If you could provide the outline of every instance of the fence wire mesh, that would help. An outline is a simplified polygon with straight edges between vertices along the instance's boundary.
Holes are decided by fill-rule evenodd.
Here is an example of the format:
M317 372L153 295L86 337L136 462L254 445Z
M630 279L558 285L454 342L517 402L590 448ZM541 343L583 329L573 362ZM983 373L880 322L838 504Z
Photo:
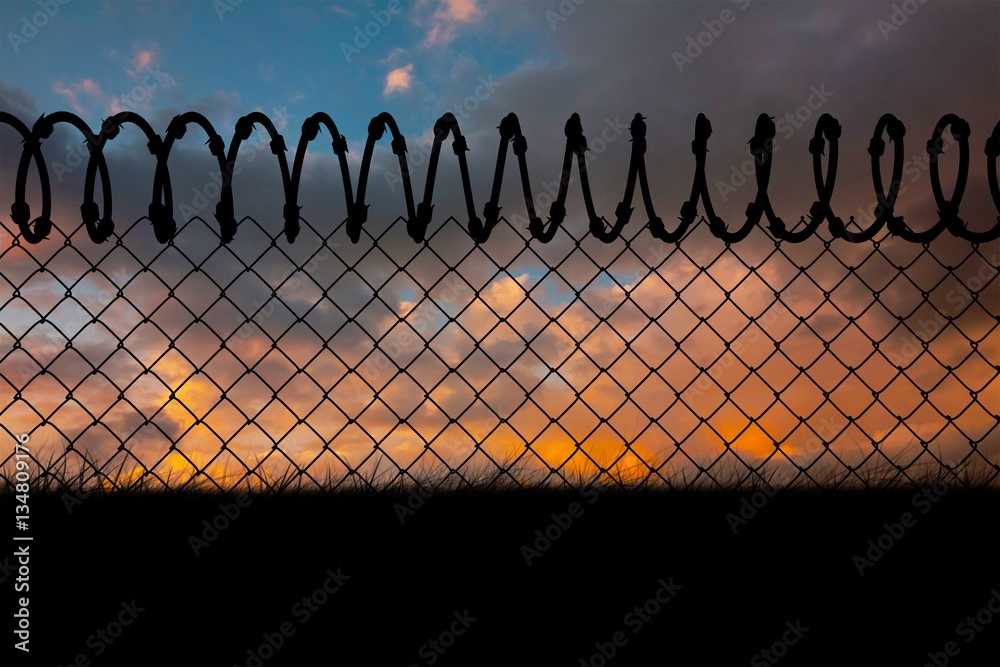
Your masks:
M651 245L639 234L610 245L562 228L552 244L534 245L526 231L503 220L495 233L506 240L488 249L473 242L453 218L442 222L422 245L396 243L404 227L395 223L351 246L335 242L342 225L324 232L303 220L303 238L289 246L252 218L241 221L242 252L220 245L211 225L195 217L166 246L130 242L149 228L139 219L105 247L72 242L82 227L33 247L14 240L3 250L5 352L0 373L13 397L0 413L7 434L31 433L36 461L62 483L235 488L387 488L399 482L489 488L495 484L576 484L589 479L632 487L729 486L765 477L771 483L831 486L919 482L929 474L995 481L997 474L998 319L996 304L998 261L975 244L936 248L886 239L839 252L820 238L790 247L761 230L758 242L729 247L695 227L680 243ZM4 480L13 484L13 459L3 460Z
M1000 227L974 232L957 214L968 173L968 123L953 115L943 117L926 149L932 159L941 153L947 127L962 149L953 200L942 195L935 160L928 164L941 220L921 233L893 214L902 164L902 124L889 114L880 120L869 146L875 176L886 133L896 143L893 182L887 195L874 176L879 205L868 227L836 217L831 205L840 125L825 113L810 144L819 199L798 225L785 226L767 198L774 127L763 115L751 140L758 192L741 227L730 229L712 210L704 166L711 127L702 115L696 123L694 186L674 232L653 211L645 169L645 123L633 120L629 185L613 226L594 212L586 175L586 141L577 115L567 123L563 176L546 224L535 215L524 155L527 145L513 113L503 120L494 192L481 221L475 214L461 132L449 113L437 124L424 202L414 207L402 136L388 113L372 119L357 193L353 191L345 162L346 142L325 113L306 120L292 171L284 160L285 141L259 111L240 120L230 151L205 118L192 112L174 118L163 142L140 116L127 111L106 120L98 136L73 114L58 112L28 127L7 113L1 119L24 137L12 214L15 226L3 223L0 379L11 398L3 403L0 420L7 435L30 434L39 483L58 487L376 490L415 484L448 488L605 483L628 488L729 487L761 483L828 487L912 484L943 476L957 483L995 484L1000 475L1000 256L996 242ZM285 186L284 227L232 217L232 179L238 148L256 123L268 130ZM196 216L176 228L166 158L190 122L203 126L223 178L215 222ZM110 221L111 189L102 149L127 121L142 128L157 165L151 214L123 227ZM72 229L50 225L51 196L40 145L58 121L78 126L90 150L82 224ZM296 197L305 147L326 125L343 171L348 217L338 225L314 225L301 216ZM373 146L388 128L400 166L409 216L387 224L368 223L364 195ZM438 149L451 132L471 220L431 220L431 200ZM501 216L498 200L507 143L517 156L528 216ZM574 154L591 225L581 233L561 224ZM27 172L33 162L38 170L44 211L32 224L25 199ZM986 144L990 190L999 203L1000 123ZM650 223L627 227L637 177ZM14 484L14 457L0 461L3 484ZM98 172L104 189L104 219L93 197ZM826 219L831 238L817 232Z

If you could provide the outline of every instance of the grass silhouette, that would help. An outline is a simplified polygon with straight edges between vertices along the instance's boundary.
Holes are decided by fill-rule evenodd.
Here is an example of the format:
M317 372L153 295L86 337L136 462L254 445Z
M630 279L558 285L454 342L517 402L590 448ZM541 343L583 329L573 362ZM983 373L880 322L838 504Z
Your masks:
M905 469L883 457L844 472L844 467L838 464L808 472L785 464L773 463L754 468L727 459L710 467L686 467L662 473L667 465L634 466L648 471L644 476L618 467L590 472L571 470L564 473L520 463L509 455L493 464L467 465L460 469L425 466L423 470L401 470L390 464L382 469L383 457L377 456L367 470L347 470L339 475L328 469L319 477L289 461L283 468L266 467L260 457L251 465L235 470L207 473L208 466L183 474L169 467L163 475L140 464L128 469L129 456L122 456L116 464L102 463L87 452L76 452L79 463L71 468L68 453L51 452L46 460L30 455L33 466L30 482L31 493L75 493L127 495L162 492L225 494L240 492L259 494L382 494L407 493L414 488L432 489L436 492L461 492L488 493L512 491L597 488L636 492L702 491L752 492L761 488L850 490L865 489L886 491L931 486L939 482L971 489L1000 487L1000 465L984 463L977 465L970 459L955 467L926 461L915 463ZM0 494L15 492L13 461L0 468Z
M279 469L263 460L209 479L206 473L133 474L128 456L104 467L88 456L75 460L63 454L38 461L30 487L32 625L38 639L28 663L5 642L0 647L1 664L70 664L80 653L96 659L87 638L131 599L148 611L100 657L100 665L248 665L248 655L284 622L291 622L296 632L262 665L427 664L417 651L465 610L478 619L437 665L578 665L619 630L630 639L609 664L745 664L796 618L810 628L786 664L923 664L928 653L955 639L955 622L980 609L1000 583L1000 491L995 470L986 466L911 466L904 477L898 467L877 457L848 477L833 467L805 476L773 464L751 470L735 461L646 478L629 471L566 471L562 477L508 460L457 470L400 470L376 459L361 473L306 476L293 463ZM639 633L632 635L622 618L671 577L684 588ZM304 624L291 611L295 602L318 588L327 572L341 567L352 578ZM954 664L996 664L1000 659L1000 623L993 623L968 645ZM864 553L909 511L916 520L860 575L853 559ZM0 521L14 517L15 481L6 468L0 478ZM0 615L13 614L10 578L1 586ZM538 551L529 563L524 548Z
M357 481L337 479L329 490L289 474L265 477L262 484L225 490L194 481L172 490L155 481L135 480L116 488L91 470L39 477L30 492L33 650L28 663L5 642L0 649L2 664L69 664L81 652L95 659L86 639L131 599L148 611L99 658L102 665L247 665L248 654L286 621L297 630L265 665L427 665L417 651L466 609L478 620L437 665L578 665L621 629L625 613L653 595L661 577L684 587L609 664L744 664L798 618L810 629L786 664L917 664L954 637L955 623L983 606L1000 580L995 562L1000 561L1000 492L988 477L929 471L915 486L900 484L889 469L851 486L832 488L786 485L764 474L721 477L726 487L682 475L660 486L589 476L556 485L549 480L523 486L524 478L490 469L474 475L393 476L380 467ZM291 612L294 603L320 586L326 571L340 567L352 579L303 625ZM861 577L852 561L905 513L917 520ZM997 664L998 623L966 647L957 664ZM922 515L912 499L937 485L948 490ZM16 497L8 484L0 494L0 517L10 522ZM10 579L0 600L0 614L13 614ZM523 547L540 550L529 565Z

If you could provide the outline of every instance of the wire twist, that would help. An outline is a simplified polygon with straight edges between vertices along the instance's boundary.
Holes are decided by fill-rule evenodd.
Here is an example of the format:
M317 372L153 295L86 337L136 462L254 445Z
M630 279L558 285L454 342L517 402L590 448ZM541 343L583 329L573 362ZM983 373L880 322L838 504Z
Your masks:
M499 200L509 143L517 160L531 237L545 244L552 240L567 214L566 201L575 156L590 233L608 244L619 238L634 210L632 204L637 180L652 236L667 243L679 243L698 218L699 199L711 233L728 244L743 241L765 216L769 233L777 240L799 243L814 235L825 221L832 237L855 243L868 242L885 227L893 235L914 243L929 243L945 232L975 244L1000 239L1000 217L989 230L973 231L958 212L968 179L970 124L952 113L940 118L927 145L932 189L939 219L919 232L895 213L903 165L905 125L890 113L880 117L868 145L877 204L872 224L862 230L852 216L847 223L834 213L832 203L839 158L840 123L830 114L821 115L809 145L817 198L794 231L776 213L768 195L776 129L772 118L761 113L749 142L758 190L746 209L746 220L732 229L714 210L705 173L711 124L704 114L697 115L692 151L695 156L695 171L690 197L681 205L678 226L669 231L653 206L646 166L646 119L637 113L630 124L631 154L623 199L616 208L613 225L595 211L587 167L587 142L579 114L573 113L564 127L566 142L557 196L544 223L535 211L526 158L527 144L516 115L510 112L498 126L500 139L490 199L477 217L466 153L470 150L456 118L448 112L436 122L423 200L415 205L405 139L392 115L383 112L370 121L356 192L352 189L346 142L330 116L320 111L304 121L291 172L286 161L286 143L268 116L257 111L240 118L227 153L224 140L202 114L190 111L173 118L163 140L143 117L127 110L105 119L96 134L74 113L62 111L40 117L31 128L8 112L0 112L0 122L14 128L23 139L10 215L28 244L40 243L51 232L51 188L41 146L59 122L73 125L84 137L89 153L81 215L92 242L102 243L114 234L112 187L103 149L127 123L139 127L156 162L152 199L147 213L158 242L169 243L176 233L168 161L173 144L184 137L190 123L201 127L222 174L221 194L215 212L221 244L234 239L238 226L234 211L233 179L240 146L259 124L269 133L271 151L279 161L284 197L284 231L288 242L294 242L300 230L299 191L303 161L308 146L326 125L340 166L346 200L348 237L356 244L369 214L365 198L375 145L389 130L392 152L397 156L404 191L407 233L416 242L423 243L433 216L433 194L441 146L450 134L459 164L471 238L485 244L500 218ZM946 127L959 145L958 173L953 194L946 200L941 187L938 164ZM997 160L1000 155L1000 121L985 144L988 181L995 206L1000 214ZM25 192L30 163L35 163L41 187L41 215L33 220ZM887 193L882 182L880 161L886 149L884 135L894 145L892 179ZM93 196L98 172L102 184L103 216Z

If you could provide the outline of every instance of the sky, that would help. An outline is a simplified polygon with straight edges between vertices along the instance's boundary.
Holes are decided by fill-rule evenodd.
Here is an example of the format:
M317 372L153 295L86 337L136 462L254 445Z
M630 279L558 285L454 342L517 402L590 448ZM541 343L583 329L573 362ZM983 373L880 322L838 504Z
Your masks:
M896 462L927 461L919 441L950 463L961 462L981 439L979 461L997 462L998 257L1000 246L941 237L931 245L936 261L907 242L887 237L873 260L870 245L835 242L825 255L821 237L779 254L762 228L728 250L700 224L678 249L650 238L639 198L624 240L606 245L586 236L587 222L577 180L571 182L564 228L551 244L527 243L515 160L509 156L501 205L508 221L481 247L469 241L457 163L446 144L438 169L432 239L423 247L392 222L406 213L395 157L380 141L369 180L367 233L356 246L336 226L347 216L337 163L325 135L309 146L298 203L309 226L293 245L283 240L279 172L261 128L242 147L234 191L240 230L223 250L215 237L213 161L196 126L175 147L169 162L177 223L198 215L166 250L141 218L151 198L154 164L138 131L130 127L106 147L120 245L95 246L79 226L85 164L80 135L62 125L43 145L53 186L53 237L27 252L4 232L3 347L22 346L2 358L5 429L32 433L56 454L69 442L125 475L232 471L259 458L339 473L344 461L373 471L379 448L400 465L435 471L514 458L532 469L593 472L599 465L629 477L668 460L667 473L762 459L839 466L822 445L856 465L872 452L872 439ZM284 137L290 165L304 119L324 110L346 138L355 188L369 121L382 111L392 114L406 137L415 195L421 198L435 120L450 110L467 136L473 193L480 212L492 183L500 119L514 111L524 132L535 206L544 218L559 176L566 119L578 112L589 143L588 166L596 210L611 220L624 185L631 147L627 124L640 112L648 125L647 161L657 213L671 226L691 186L695 117L703 112L713 124L707 174L716 211L737 225L754 191L742 172L757 115L766 111L778 125L770 199L786 222L806 214L815 197L807 145L820 114L831 113L844 127L834 209L867 220L875 204L866 149L880 115L891 112L906 125L904 181L896 211L918 230L937 221L924 146L939 118L953 112L970 122L972 166L961 214L974 230L995 222L982 147L1000 116L1000 3L971 1L845 2L408 1L0 2L0 107L30 125L43 113L71 110L95 128L110 114L136 110L160 133L182 111L201 111L229 144L239 117L256 110L268 114ZM20 137L0 126L3 207L12 201ZM954 184L954 153L940 165L945 192ZM954 316L977 343L938 323ZM84 258L100 262L104 276L88 272ZM895 374L892 361L905 364L912 382ZM74 229L72 253L59 242ZM879 355L862 331L881 340ZM39 202L32 175L28 201ZM889 407L872 403L872 386ZM117 451L123 437L135 456Z

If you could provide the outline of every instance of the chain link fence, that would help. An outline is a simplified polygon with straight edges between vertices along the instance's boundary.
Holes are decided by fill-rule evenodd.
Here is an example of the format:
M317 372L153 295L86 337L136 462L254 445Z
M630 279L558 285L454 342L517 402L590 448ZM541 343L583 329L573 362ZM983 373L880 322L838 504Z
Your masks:
M712 212L704 175L705 127L698 128L699 169L678 230L669 233L651 211L650 224L626 227L621 205L615 226L593 213L582 157L579 164L592 228L581 234L561 224L571 155L585 151L567 124L567 166L546 228L534 214L528 189L529 215L504 217L487 204L486 221L432 220L425 204L389 225L364 224L364 185L354 200L345 174L350 216L332 228L305 220L287 189L284 230L248 218L228 224L197 217L169 230L162 207L129 225L106 226L88 195L83 224L67 231L46 224L29 227L23 209L15 227L3 223L0 378L5 392L0 418L8 438L29 434L37 484L53 488L286 489L497 488L605 483L626 488L728 488L762 484L826 488L909 485L943 477L956 483L993 485L1000 476L1000 254L991 234L968 232L954 207L942 213L933 238L913 232L892 214L893 188L867 231L832 216L832 182L818 177L819 199L807 219L787 230L766 198L770 153L758 148L758 196L742 231L733 234ZM169 187L163 146L151 143L160 191ZM629 182L646 190L645 170L634 154ZM14 486L13 447L0 466L6 488ZM41 152L28 136L21 171ZM401 136L392 142L409 188ZM525 177L524 148L506 127ZM840 135L822 120L816 137ZM709 218L694 219L699 194ZM815 232L829 217L832 239ZM232 173L235 150L221 166Z

